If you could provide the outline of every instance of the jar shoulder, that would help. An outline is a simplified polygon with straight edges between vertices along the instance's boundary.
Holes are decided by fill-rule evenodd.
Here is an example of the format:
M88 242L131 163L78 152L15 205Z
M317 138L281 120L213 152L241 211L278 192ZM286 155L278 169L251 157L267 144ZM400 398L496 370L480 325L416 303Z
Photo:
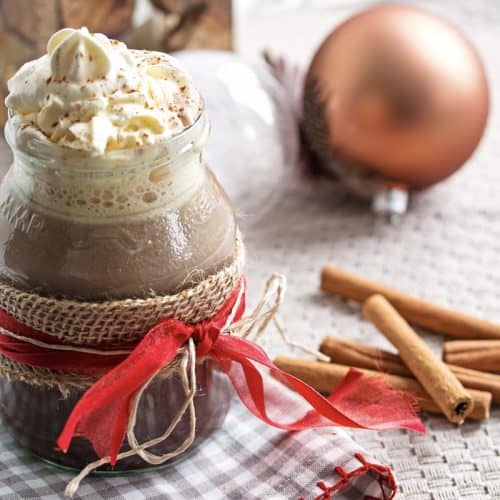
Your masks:
M0 186L0 273L21 288L38 290L43 293L85 298L118 298L144 296L153 293L167 293L175 289L185 280L187 273L195 270L208 274L225 263L234 255L235 247L236 223L233 207L214 176L207 167L203 166L203 177L197 188L177 206L167 205L129 217L72 217L41 206L31 199L30 193L17 188L15 181L8 174Z

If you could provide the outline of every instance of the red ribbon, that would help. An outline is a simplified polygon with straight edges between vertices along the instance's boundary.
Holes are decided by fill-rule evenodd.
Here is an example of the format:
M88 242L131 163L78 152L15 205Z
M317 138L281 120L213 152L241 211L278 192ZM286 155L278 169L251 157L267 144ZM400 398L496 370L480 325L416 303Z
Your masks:
M172 318L166 319L154 326L133 349L129 354L100 355L75 351L60 351L35 345L0 334L0 353L12 360L31 365L84 374L105 374L88 389L75 406L57 441L58 446L66 453L74 436L82 436L90 440L99 458L108 457L114 466L126 432L131 400L137 392L151 377L175 358L179 349L191 338L195 341L197 357L209 356L229 377L241 400L249 411L266 423L278 428L292 431L336 425L357 428L368 428L377 430L403 428L425 433L425 428L414 412L411 400L406 393L392 389L377 377L366 377L359 371L351 370L328 398L322 396L305 383L277 368L260 347L245 339L220 333L232 312L236 321L242 317L244 310L244 294L240 294L238 287L213 319L194 324L187 324ZM285 423L270 415L277 413L287 415L298 407L292 391L282 390L276 398L276 391L269 388L270 379L259 370L259 366L270 370L273 376L308 402L307 412L293 422ZM53 337L25 326L0 309L0 326L13 333L53 344Z

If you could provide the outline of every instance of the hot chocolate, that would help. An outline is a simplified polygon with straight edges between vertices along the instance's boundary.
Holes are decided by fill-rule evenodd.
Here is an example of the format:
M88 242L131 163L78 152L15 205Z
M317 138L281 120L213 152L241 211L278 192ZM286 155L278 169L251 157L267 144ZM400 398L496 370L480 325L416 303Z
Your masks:
M6 101L10 114L5 134L14 152L14 162L0 187L0 278L17 288L42 295L90 301L146 297L169 294L193 285L231 261L235 252L236 224L232 207L210 170L202 163L201 153L208 131L208 121L202 109L201 99L185 73L165 54L128 50L124 45L87 31L66 29L55 34L48 43L48 54L23 66L9 82L10 93ZM76 442L67 455L54 451L55 441L82 390L73 389L64 398L57 388L1 379L0 408L7 426L18 440L39 455L65 465L81 467L96 457L88 443ZM209 362L202 360L197 365L198 391L194 400L197 413L197 442L221 423L227 411L231 393L228 380ZM136 432L141 440L160 435L177 411L183 394L178 379L158 377L144 392ZM170 442L158 446L163 451L177 447L186 437L186 424L182 422ZM120 462L118 469L149 466L137 457Z

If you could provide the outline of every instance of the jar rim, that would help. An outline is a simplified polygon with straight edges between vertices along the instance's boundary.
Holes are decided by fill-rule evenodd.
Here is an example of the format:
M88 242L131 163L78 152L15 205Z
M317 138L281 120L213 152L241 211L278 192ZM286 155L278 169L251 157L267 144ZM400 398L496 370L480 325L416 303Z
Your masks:
M4 136L15 157L20 155L24 161L31 163L36 162L36 167L49 171L56 171L60 174L83 175L87 176L100 175L114 175L127 174L146 168L154 168L159 164L166 165L173 163L178 157L195 149L199 144L203 145L209 132L209 123L203 102L198 114L193 122L178 133L172 136L142 147L116 149L102 153L68 147L50 142L34 135L26 139L24 143L20 143L10 116L4 127Z

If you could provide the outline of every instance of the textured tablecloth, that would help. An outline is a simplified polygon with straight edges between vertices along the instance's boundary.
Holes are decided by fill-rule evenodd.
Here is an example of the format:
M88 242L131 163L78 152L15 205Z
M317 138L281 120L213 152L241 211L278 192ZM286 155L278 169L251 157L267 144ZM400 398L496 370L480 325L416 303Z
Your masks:
M313 431L298 433L284 433L256 422L236 400L223 427L205 443L186 458L169 467L159 471L116 477L94 477L84 480L75 497L89 499L99 498L140 500L166 499L296 499L303 495L309 499L323 492L315 485L320 479L329 485L343 482L342 474L332 474L332 462L347 473L355 471L362 473L360 479L353 478L349 486L342 490L342 498L357 499L370 494L382 499L384 490L387 497L392 490L390 474L378 466L377 473L371 473L363 462L364 450L354 444L350 438L341 431L333 434L331 430ZM65 485L72 475L45 464L18 447L6 432L0 428L0 498L7 500L28 499L54 500L62 497ZM355 453L360 453L360 460L355 457Z
M464 169L445 182L413 197L409 213L395 225L374 217L366 205L354 198L336 181L307 179L291 171L287 181L277 187L275 205L264 219L252 221L251 214L246 214L250 303L255 301L270 271L286 273L290 282L282 314L292 338L315 346L327 332L389 348L387 342L360 316L359 307L321 294L318 290L320 266L329 262L445 305L500 321L500 144L495 138L500 122L497 103L500 86L500 65L498 61L500 4L494 0L472 1L441 1L438 8L467 31L485 59L491 84L493 105L489 126L480 148ZM148 474L109 479L99 478L84 481L79 494L88 498L260 498L265 499L294 498L308 491L320 493L315 487L317 473L330 483L340 478L331 474L331 461L341 462L335 451L348 445L343 433L325 436L325 431L287 435L255 422L236 401L225 426L195 455L172 468ZM373 457L392 467L400 487L399 499L500 499L500 411L494 410L490 422L453 426L440 417L425 417L429 433L424 437L406 432L351 431L350 435ZM239 47L247 54L255 53L259 47L272 47L298 61L304 61L329 27L350 12L347 1L340 10L304 10L286 14L259 10L239 22ZM0 428L0 498L58 498L69 475L46 466L19 449ZM263 339L272 354L287 352L279 340L271 334ZM359 490L367 486L363 481L356 489L346 490L339 498L360 498ZM421 332L437 350L442 339ZM348 471L359 466L352 454L345 466ZM432 2L418 2L431 8Z

